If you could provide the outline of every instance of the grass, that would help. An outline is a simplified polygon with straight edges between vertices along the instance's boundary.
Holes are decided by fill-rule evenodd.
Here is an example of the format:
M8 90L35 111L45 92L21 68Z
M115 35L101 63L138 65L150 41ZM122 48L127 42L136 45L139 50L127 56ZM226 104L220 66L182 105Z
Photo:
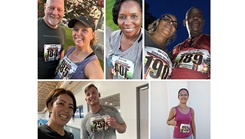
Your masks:
M72 37L72 29L70 28L64 27L66 34L65 47L64 45L65 49L64 47L65 52L66 50L69 46L74 46L75 45L73 40Z
M72 37L72 29L67 27L64 27L66 34L65 46L64 47L65 53L67 49L69 46L74 46L75 45L73 40ZM101 67L102 67L103 70L104 68L104 64L103 60L101 60L99 59Z
M120 29L119 28L113 21L112 13L112 9L114 5L115 1L116 0L106 0L106 25L110 27L113 31L116 30Z

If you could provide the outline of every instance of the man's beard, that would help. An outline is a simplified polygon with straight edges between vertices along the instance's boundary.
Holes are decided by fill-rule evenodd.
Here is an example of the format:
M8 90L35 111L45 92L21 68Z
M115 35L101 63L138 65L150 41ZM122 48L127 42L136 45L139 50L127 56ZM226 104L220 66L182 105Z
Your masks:
M52 17L52 15L48 17L48 21L50 25L51 24L53 26L57 26L60 22L60 21L57 17L53 18L55 17Z

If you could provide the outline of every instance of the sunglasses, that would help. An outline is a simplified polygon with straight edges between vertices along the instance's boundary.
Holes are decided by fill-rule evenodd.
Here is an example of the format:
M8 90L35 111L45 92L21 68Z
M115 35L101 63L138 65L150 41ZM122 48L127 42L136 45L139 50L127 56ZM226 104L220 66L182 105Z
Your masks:
M173 27L177 30L179 29L180 25L177 21L173 21L171 17L168 15L161 15L163 16L159 19L162 20L163 20L168 23L171 23Z

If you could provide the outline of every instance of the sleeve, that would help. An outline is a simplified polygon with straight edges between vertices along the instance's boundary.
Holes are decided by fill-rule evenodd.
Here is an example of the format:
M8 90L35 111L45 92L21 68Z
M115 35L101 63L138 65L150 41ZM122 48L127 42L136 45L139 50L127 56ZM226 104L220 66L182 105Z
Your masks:
M115 108L114 112L115 111L114 117L115 115L114 119L115 118L119 124L125 123L124 122L124 121L122 117L121 116L121 115L117 109Z
M85 117L82 121L80 132L80 139L88 139L88 133L86 129L86 121Z

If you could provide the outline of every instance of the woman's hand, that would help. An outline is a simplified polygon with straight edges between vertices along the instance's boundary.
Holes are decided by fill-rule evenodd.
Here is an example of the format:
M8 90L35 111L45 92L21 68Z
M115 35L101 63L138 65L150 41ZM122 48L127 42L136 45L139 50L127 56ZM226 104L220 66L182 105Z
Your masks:
M173 118L173 119L169 121L169 125L174 126L178 125L177 124L177 121L176 123L175 118Z

